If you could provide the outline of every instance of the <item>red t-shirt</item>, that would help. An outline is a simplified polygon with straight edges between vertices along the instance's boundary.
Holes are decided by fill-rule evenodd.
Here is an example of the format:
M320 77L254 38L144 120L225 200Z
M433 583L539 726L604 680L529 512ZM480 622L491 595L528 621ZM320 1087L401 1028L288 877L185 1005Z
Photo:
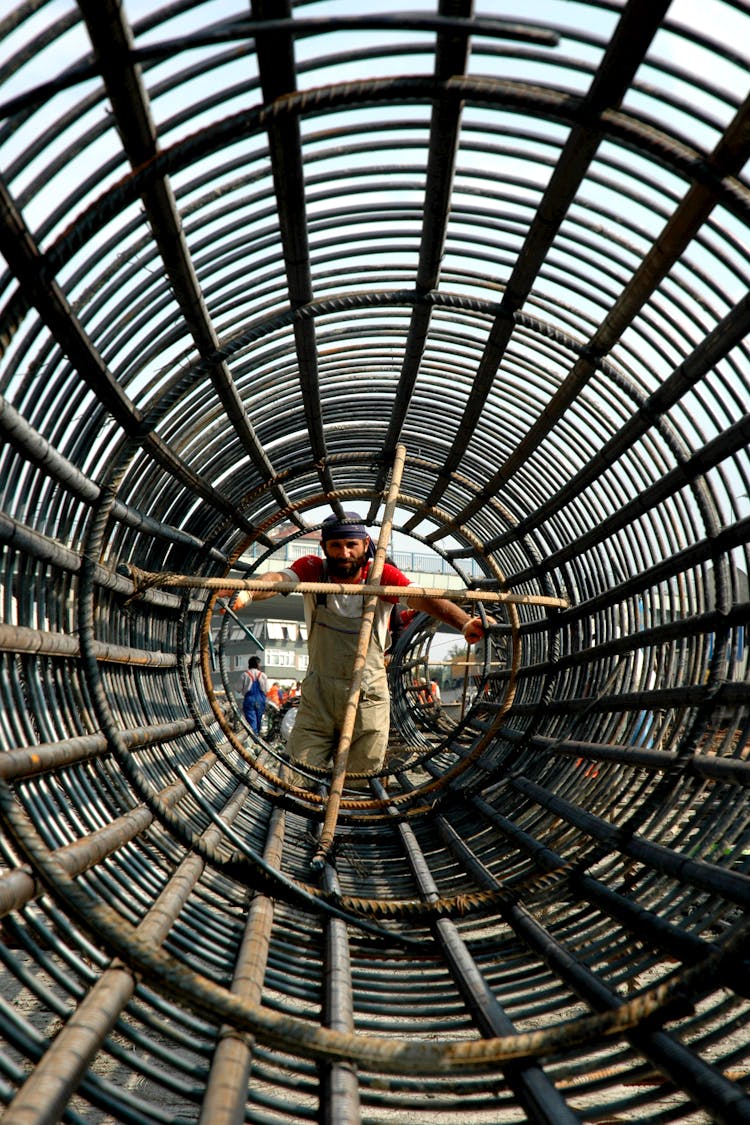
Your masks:
M299 580L305 582L319 582L323 580L325 560L319 556L307 555L296 560L286 569L293 571ZM410 580L394 565L386 562L384 565L380 584L387 586L401 586L405 587L411 585ZM398 597L389 596L381 599L395 605L398 601ZM365 583L371 567L371 559L365 566ZM330 580L335 582L336 578Z
M308 555L300 558L284 569L304 582L320 582L324 580L324 559L318 556ZM364 603L362 596L329 594L326 603L329 609L348 617L361 616ZM385 651L388 641L388 626L392 605L398 602L398 598L393 596L378 598L374 627L381 645ZM410 580L394 565L385 563L380 581L382 585L407 587L411 585ZM316 600L316 594L305 594L305 618L308 630L311 626ZM370 572L371 560L367 560L365 576Z

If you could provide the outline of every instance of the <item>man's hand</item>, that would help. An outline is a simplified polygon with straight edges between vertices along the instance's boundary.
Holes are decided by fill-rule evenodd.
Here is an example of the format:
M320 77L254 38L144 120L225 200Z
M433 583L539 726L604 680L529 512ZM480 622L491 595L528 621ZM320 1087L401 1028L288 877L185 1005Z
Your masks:
M241 609L252 601L253 595L251 591L245 590L236 591L229 589L222 589L217 592L217 597L221 597L228 600L228 606L220 607L219 613L225 614L228 607L235 611Z
M480 642L485 636L484 627L481 617L476 616L467 620L462 629L462 633L469 645L476 644Z

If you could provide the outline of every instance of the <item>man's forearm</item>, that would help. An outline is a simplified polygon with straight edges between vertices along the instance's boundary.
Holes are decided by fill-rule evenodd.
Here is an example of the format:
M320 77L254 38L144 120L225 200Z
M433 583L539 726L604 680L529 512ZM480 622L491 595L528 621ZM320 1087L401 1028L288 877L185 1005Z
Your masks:
M263 601L278 595L275 590L257 590L253 591L241 590L232 595L232 604L235 609L239 609L246 605L251 601ZM289 582L289 576L280 572L269 572L256 576L265 582L274 583ZM223 591L224 595L228 595L229 591Z
M460 632L468 621L473 618L455 603L445 598L410 598L408 602L410 607L424 612L453 627Z
M415 598L409 600L410 606L427 613L462 633L468 644L478 644L485 636L484 624L479 616L472 616L467 613L451 600L442 598Z

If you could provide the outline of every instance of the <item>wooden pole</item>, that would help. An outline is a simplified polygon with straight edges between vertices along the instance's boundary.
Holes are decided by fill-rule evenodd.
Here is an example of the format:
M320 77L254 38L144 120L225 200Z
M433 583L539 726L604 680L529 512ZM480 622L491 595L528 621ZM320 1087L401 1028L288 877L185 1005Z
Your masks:
M467 589L445 589L415 586L375 586L372 582L354 587L341 583L285 582L274 583L257 580L205 579L204 583L209 582L227 590L272 591L276 593L300 593L353 594L365 597L372 594L389 597L394 597L407 602L413 598L443 599L459 602L525 604L532 604L557 608L569 608L568 598L544 595L518 594L502 591L487 591ZM176 585L167 581L164 585ZM195 585L204 584L198 581Z
M414 598L441 598L456 602L536 605L554 608L568 608L570 604L567 598L544 595L520 594L504 591L492 591L423 587L415 585L403 586L380 586L371 582L354 586L343 583L303 582L272 582L257 578L251 579L217 578L145 571L132 565L124 564L134 584L136 593L152 587L185 588L202 588L233 593L244 590L259 592L313 594L341 594L366 597L372 595L380 597L393 597L406 602Z
M397 445L387 497L375 555L369 574L369 585L379 592L367 594L364 604L361 624L348 697L341 728L339 741L333 761L331 782L317 851L311 863L313 870L322 870L333 842L343 790L349 754L359 701L364 670L380 593L383 589L378 584L383 571L388 543L390 538L396 503L399 495L406 452L404 445ZM344 584L344 593L351 592L353 588Z
M467 694L469 671L471 664L471 650L469 645L467 645L466 658L465 662L460 714L460 721L462 721L465 715Z

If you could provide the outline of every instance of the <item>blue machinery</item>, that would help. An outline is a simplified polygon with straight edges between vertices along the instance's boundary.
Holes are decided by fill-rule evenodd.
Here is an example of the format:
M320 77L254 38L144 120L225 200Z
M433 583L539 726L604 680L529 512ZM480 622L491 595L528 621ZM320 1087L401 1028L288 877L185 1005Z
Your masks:
M749 5L740 2L470 4L470 0L393 4L221 0L171 3L7 3L0 18L0 347L2 601L0 747L2 960L0 1094L7 1125L56 1122L353 1123L748 1121L750 843L747 668L750 399ZM316 529L320 510L355 505L376 527L397 443L407 451L394 525L415 551L434 551L474 592L512 592L471 672L465 717L431 714L414 702L414 670L425 666L428 629L417 621L393 652L393 755L367 793L344 792L333 850L320 873L311 871L326 794L296 792L275 747L257 747L213 695L209 668L213 582L277 548L279 537ZM144 574L196 576L193 588L137 580Z

